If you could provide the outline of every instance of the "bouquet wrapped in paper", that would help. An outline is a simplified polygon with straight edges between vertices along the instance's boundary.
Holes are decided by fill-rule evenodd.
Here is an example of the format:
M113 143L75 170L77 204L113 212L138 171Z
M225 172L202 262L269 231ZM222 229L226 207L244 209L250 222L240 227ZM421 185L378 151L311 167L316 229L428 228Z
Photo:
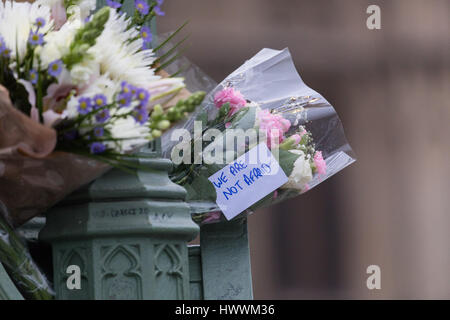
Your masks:
M110 168L117 167L126 170L133 166L134 161L126 161L127 157L155 138L199 104L204 96L202 92L191 94L185 89L184 78L170 76L162 70L162 63L171 56L156 57L157 48L150 49L152 35L147 22L157 14L162 14L159 1L135 1L135 14L131 17L120 11L121 3L112 1L93 14L96 2L90 0L58 1L38 0L32 4L7 1L0 5L0 82L2 93L0 108L0 199L7 211L7 218L14 226L18 226L48 208L79 187L93 180ZM173 105L171 115L164 110Z
M107 6L97 9L95 0L38 0L32 3L9 1L0 3L0 260L10 270L25 270L21 273L22 279L36 279L37 284L43 277L35 277L39 273L19 241L12 241L15 237L10 226L16 227L51 207L78 188L88 183L113 167L132 173L140 166L132 158L133 153L157 137L201 103L204 92L189 93L185 88L184 79L164 72L163 68L175 59L172 55L178 51L176 46L162 55L157 52L164 44L154 47L149 26L151 18L164 14L161 9L162 1L150 1L136 0L130 17L120 9L124 1L106 1ZM24 281L18 281L28 287L24 291L34 290Z
M239 214L245 214L262 206L273 204L306 192L355 161L354 155L345 137L341 123L333 107L319 94L305 85L296 70L288 50L263 49L231 74L207 95L201 107L182 125L175 126L163 136L165 152L177 165L172 177L174 181L184 186L188 191L188 198L197 212L193 217L199 222L213 222L223 218L222 212L229 219ZM256 159L254 163L248 163L248 156L254 153L258 150L266 160Z

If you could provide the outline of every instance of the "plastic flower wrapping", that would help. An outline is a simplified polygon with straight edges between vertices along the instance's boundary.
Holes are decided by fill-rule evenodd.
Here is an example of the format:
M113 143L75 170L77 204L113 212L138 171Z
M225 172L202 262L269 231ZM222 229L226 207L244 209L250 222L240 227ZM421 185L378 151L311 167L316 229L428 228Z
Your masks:
M164 154L172 159L177 165L172 175L172 180L185 187L194 213L193 218L199 223L208 223L224 219L219 207L215 203L219 186L208 178L259 144L264 143L276 157L280 167L288 178L287 182L244 210L239 216L247 214L260 207L271 205L306 192L355 161L355 157L345 137L341 123L333 107L319 94L305 85L296 70L288 50L263 49L226 78L207 95L201 107L184 123L173 127L163 135ZM260 170L251 170L244 178L244 182L222 192L232 195L231 189L238 191L244 185L249 185L265 174Z

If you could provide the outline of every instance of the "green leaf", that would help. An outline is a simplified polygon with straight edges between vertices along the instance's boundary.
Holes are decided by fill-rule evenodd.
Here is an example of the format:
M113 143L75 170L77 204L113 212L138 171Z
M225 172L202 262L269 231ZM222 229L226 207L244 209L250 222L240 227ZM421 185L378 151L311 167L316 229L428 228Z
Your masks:
M246 130L255 127L256 113L257 108L255 107L247 107L242 109L236 114L236 116L232 121L232 128Z
M182 30L189 22L190 21L187 21L176 30L165 40L159 45L155 48L154 47L153 51L156 52L169 42L172 38Z
M300 155L296 154L293 153L286 150L278 149L279 153L279 162L280 166L287 176L291 174L294 167L294 162L298 159Z
M179 46L188 39L190 35L188 35L174 45L172 48L162 55L155 60L155 63L158 63L169 57L172 53L174 53Z
M3 76L3 83L2 83L9 92L12 102L14 106L25 114L29 116L30 115L31 105L28 99L28 93L24 86L16 80L12 72L9 68L5 68Z
M203 111L199 114L198 115L196 119L197 121L201 121L202 123L202 127L205 128L206 128L208 121L208 115L206 111Z
M215 189L213 185L206 177L202 175L199 175L194 178L189 187L195 190L195 195L191 193L191 195L195 196L195 198L188 199L191 200L206 200L215 201L216 199L216 193Z
M224 104L223 104L220 109L219 112L219 118L224 118L227 114L228 116L228 114L230 110L230 103L228 102Z

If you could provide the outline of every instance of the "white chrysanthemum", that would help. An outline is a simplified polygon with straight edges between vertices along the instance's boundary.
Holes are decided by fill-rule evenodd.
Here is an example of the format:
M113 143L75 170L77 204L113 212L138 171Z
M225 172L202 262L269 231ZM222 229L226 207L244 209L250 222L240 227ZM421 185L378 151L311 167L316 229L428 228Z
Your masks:
M42 47L38 47L35 51L36 54L40 56L41 62L41 67L47 68L50 63L56 60L60 59L69 52L70 45L72 42L78 29L83 25L80 20L75 18L71 18L58 30L52 31L48 33L45 37L45 43Z
M50 19L50 9L48 6L37 3L30 4L26 2L22 3L14 2L9 0L3 3L0 3L0 34L3 38L7 47L11 50L11 57L17 58L16 49L17 48L19 59L22 59L25 55L31 27L35 30L34 24L37 18L43 18L47 24L39 30L41 33L45 33L52 27L52 22Z
M127 30L128 22L125 14L120 15L114 10L110 8L110 16L101 35L97 39L95 45L88 50L88 51L100 65L100 69L102 73L108 73L113 80L120 81L124 80L133 85L141 87L146 87L152 81L158 80L160 77L155 75L154 70L149 67L153 62L155 58L152 50L148 49L142 50L143 41L140 39L129 43L129 39L139 38L139 34L137 30L133 28Z
M130 116L116 120L112 123L105 126L110 132L113 138L119 140L112 142L107 142L107 146L114 149L120 153L124 153L132 151L138 147L142 146L148 143L148 138L150 135L150 129L148 125L141 125L137 124L134 118Z
M312 171L311 166L309 161L306 157L303 151L295 149L289 150L289 152L299 155L298 159L294 162L294 167L288 179L288 182L280 188L287 189L296 189L301 191L305 189L308 182L312 181Z
M74 1L72 5L68 8L67 9L67 13L76 15L82 19L83 20L90 15L90 13L96 9L96 0L80 0L78 1ZM51 8L58 5L64 7L64 0L39 0L35 2L37 2L43 5L45 5Z
M93 11L96 9L96 0L80 0L75 4L69 7L67 10L69 14L75 14L83 20L88 17L91 13Z

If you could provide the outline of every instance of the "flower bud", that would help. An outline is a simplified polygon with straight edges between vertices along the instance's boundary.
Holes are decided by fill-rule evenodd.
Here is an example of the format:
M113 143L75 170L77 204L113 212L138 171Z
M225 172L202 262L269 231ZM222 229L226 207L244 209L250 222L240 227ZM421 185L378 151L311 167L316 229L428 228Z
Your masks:
M169 128L171 124L172 123L168 120L163 120L157 123L159 124L157 125L158 129L163 130L165 130Z
M151 133L154 138L157 138L161 136L162 134L163 133L159 130L157 129L153 129Z

